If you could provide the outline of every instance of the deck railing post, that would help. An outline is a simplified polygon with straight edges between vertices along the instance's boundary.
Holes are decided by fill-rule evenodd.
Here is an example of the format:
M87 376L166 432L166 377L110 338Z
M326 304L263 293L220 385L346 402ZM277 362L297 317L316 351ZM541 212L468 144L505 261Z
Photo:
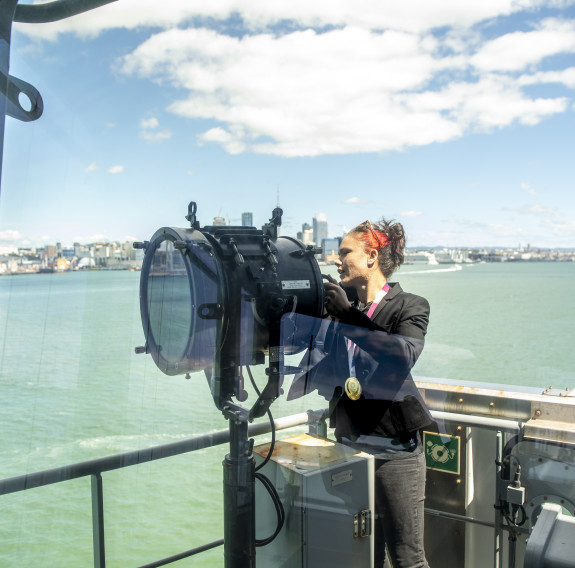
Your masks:
M495 481L495 494L494 521L494 568L501 568L502 564L502 552L501 548L502 544L502 534L501 511L499 507L501 502L500 498L501 496L500 492L503 454L503 436L502 431L498 430L496 433L496 448L495 471L496 478Z
M105 568L106 563L105 556L104 518L103 495L103 481L100 473L91 474L92 515L93 546L94 568Z

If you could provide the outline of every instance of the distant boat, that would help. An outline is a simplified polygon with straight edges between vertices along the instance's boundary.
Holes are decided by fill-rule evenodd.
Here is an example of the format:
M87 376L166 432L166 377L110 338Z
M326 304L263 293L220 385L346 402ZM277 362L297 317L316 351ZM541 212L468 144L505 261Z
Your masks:
M417 252L410 252L406 253L404 260L405 264L429 264L434 265L438 264L435 254L430 252L424 251L419 251Z
M460 262L454 258L454 254L450 251L440 251L435 253L436 258L439 264L450 264L458 262Z
M464 255L461 251L457 250L451 250L447 250L437 251L434 253L439 264L444 264L465 263L470 262L467 256Z

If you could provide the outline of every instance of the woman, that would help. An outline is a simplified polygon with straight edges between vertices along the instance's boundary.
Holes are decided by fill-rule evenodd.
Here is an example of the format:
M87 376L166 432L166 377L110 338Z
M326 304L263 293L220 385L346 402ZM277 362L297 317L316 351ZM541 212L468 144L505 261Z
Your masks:
M310 366L294 382L293 391L305 376L305 393L316 389L330 400L330 426L335 428L336 440L375 455L375 567L380 568L392 564L394 568L427 567L423 545L425 479L426 473L421 430L433 421L409 373L422 351L429 318L429 304L424 298L404 292L398 283L388 283L390 276L403 263L405 240L403 225L382 220L379 224L363 223L350 231L342 241L336 263L341 285L331 278L325 284L325 306L333 322L309 355ZM299 394L291 391L290 399Z

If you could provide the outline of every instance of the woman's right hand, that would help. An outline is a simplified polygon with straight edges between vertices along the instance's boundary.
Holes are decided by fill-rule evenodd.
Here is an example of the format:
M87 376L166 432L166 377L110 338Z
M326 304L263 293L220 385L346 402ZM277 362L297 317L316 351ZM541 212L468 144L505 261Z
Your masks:
M325 307L328 314L337 318L340 319L350 310L352 306L348 299L344 290L334 278L326 274L325 277L328 281L324 282L325 298Z

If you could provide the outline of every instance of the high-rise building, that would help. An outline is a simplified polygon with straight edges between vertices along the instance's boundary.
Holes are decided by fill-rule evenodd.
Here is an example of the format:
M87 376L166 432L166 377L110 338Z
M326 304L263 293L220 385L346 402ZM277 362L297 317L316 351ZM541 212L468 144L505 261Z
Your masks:
M57 251L58 253L57 247L54 245L48 245L44 246L44 258L51 259L55 258L57 255Z
M253 225L253 213L251 212L243 212L241 218L242 226L252 227Z
M309 245L314 243L312 226L305 222L302 226L302 231L297 233L297 238L302 241L305 245Z
M333 263L338 257L338 253L340 244L340 238L326 238L322 240L322 260L329 263Z
M313 219L313 240L316 246L321 246L323 239L328 238L328 228L326 216L322 213L318 213Z

